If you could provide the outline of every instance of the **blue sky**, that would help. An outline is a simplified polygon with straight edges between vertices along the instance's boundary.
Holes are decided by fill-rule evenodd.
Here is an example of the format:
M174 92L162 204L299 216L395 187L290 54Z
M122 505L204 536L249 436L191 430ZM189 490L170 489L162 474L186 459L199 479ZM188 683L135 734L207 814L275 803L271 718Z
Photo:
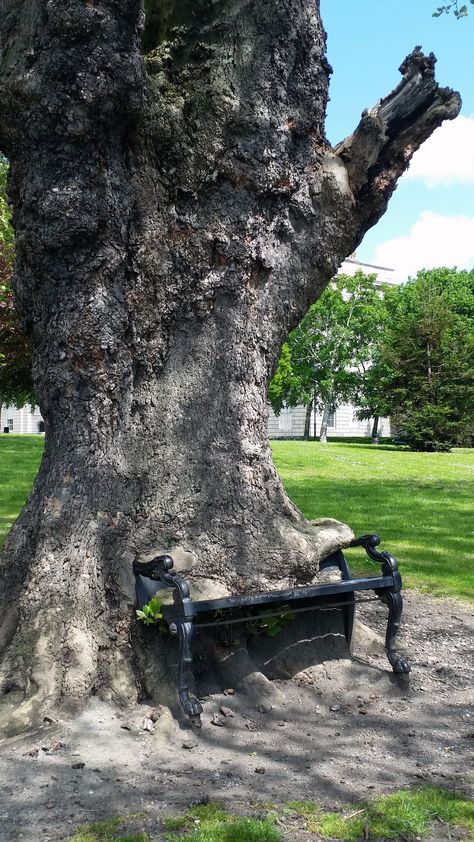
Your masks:
M400 81L398 66L416 44L421 44L425 53L433 51L438 59L436 71L439 84L459 90L463 100L461 118L443 125L416 155L408 174L402 178L385 215L366 237L356 253L361 260L393 266L402 280L424 266L457 265L461 268L473 268L474 261L474 7L468 18L458 21L451 15L432 19L432 10L441 3L434 0L321 0L321 10L328 37L328 58L333 68L326 127L329 140L334 144L353 131L364 108L373 105Z

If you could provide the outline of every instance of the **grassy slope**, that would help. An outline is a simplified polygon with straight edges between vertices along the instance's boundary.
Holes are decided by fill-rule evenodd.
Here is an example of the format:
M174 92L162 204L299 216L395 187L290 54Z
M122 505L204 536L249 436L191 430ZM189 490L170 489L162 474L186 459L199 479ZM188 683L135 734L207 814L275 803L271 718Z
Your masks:
M441 594L473 599L474 579L473 535L474 531L474 450L458 450L448 454L425 454L406 452L385 445L375 448L368 444L336 443L321 445L317 442L275 441L272 445L276 464L289 493L308 518L333 517L348 522L357 534L374 531L381 535L384 547L389 548L400 560L405 584ZM40 462L44 440L41 436L10 435L0 435L0 544L26 499ZM349 554L353 570L360 572L368 567L364 556L353 551Z
M399 558L405 584L442 595L457 596L464 599L474 599L474 564L473 545L474 523L474 450L457 450L450 453L415 453L398 450L394 446L384 445L376 448L368 444L337 443L321 445L317 442L273 441L272 446L275 462L289 494L308 518L333 517L349 523L356 534L375 531L381 536L384 546ZM353 569L360 572L368 566L352 550L349 555Z

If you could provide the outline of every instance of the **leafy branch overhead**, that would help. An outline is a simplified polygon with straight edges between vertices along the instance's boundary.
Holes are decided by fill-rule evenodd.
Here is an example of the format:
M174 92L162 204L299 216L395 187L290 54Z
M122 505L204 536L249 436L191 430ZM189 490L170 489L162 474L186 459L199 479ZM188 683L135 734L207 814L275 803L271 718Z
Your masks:
M452 12L457 19L465 18L468 14L468 6L465 4L460 5L458 0L451 0L453 1L444 5L437 7L436 11L431 15L434 17L439 17L444 14L449 14L452 10ZM469 0L469 5L474 5L474 0Z

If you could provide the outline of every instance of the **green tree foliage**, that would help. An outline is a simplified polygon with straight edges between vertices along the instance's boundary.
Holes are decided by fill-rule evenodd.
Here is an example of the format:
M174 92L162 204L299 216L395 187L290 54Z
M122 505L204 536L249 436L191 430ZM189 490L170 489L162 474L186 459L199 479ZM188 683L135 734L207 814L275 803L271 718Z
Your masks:
M390 382L392 373L385 361L380 346L376 345L373 350L370 365L366 366L360 377L357 395L355 399L358 406L356 417L361 420L373 420L372 439L374 443L378 443L379 418L390 415L391 408L388 397L388 386Z
M457 19L462 19L468 15L468 4L460 4L459 0L449 0L451 1L436 8L436 10L432 14L433 17L439 17L445 14L448 14L452 12ZM474 5L474 0L469 0L469 5Z
M35 399L31 373L31 355L28 341L23 332L14 307L11 285L14 259L14 234L11 224L11 213L6 198L6 189L8 165L5 159L0 158L0 404L11 404L21 407L28 403L35 404Z
M359 406L355 416L361 420L373 420L372 433L372 439L374 443L378 443L379 437L379 419L390 414L391 409L388 397L392 373L386 362L381 346L388 316L387 308L391 299L396 293L393 287L387 286L380 291L381 299L373 316L374 320L370 350L370 363L361 368L356 394L353 401Z
M369 366L375 337L381 320L383 306L375 288L375 275L367 276L360 271L353 277L341 274L324 292L318 301L312 305L300 324L290 335L283 349L275 375L270 385L268 398L277 415L285 405L290 407L302 404L308 409L307 420L312 406L324 412L321 435L325 439L325 424L329 411L345 400L349 400L357 393L360 376Z
M373 378L382 370L382 377L377 386L384 402L384 411L389 411L402 439L414 450L446 450L453 446L472 446L474 435L474 271L457 271L453 269L442 268L421 272L387 299L387 322L379 348Z

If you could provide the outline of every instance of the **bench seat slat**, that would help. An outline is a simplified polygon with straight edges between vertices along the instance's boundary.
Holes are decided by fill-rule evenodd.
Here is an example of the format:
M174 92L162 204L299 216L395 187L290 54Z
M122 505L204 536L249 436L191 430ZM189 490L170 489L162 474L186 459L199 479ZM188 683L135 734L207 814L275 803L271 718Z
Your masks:
M355 578L326 584L306 586L285 590L255 593L250 595L225 597L220 599L192 601L192 611L193 615L207 612L245 608L261 605L267 605L282 602L286 604L297 601L364 590L384 589L393 587L393 578L389 576L381 576L377 577ZM174 606L162 606L165 617L168 611L172 615Z

